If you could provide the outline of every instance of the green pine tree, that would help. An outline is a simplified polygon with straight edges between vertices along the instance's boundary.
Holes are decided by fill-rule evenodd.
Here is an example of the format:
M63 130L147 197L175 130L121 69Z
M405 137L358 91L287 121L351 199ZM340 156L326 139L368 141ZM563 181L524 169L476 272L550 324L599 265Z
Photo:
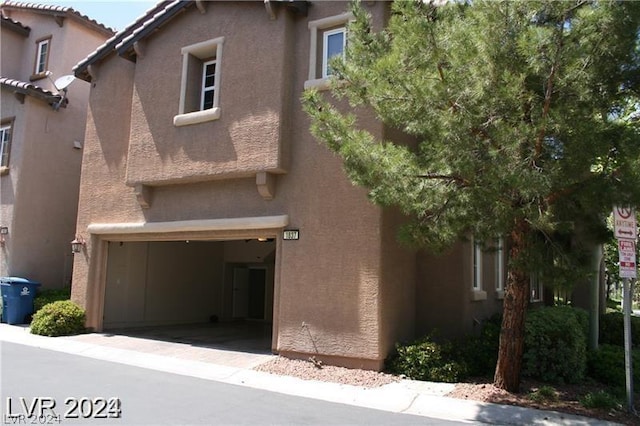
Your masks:
M525 315L529 297L529 274L533 271L548 270L550 276L573 270L580 261L575 249L576 234L601 239L603 220L614 205L640 205L640 127L634 117L640 83L640 2L574 0L570 1L451 1L447 2L394 1L387 27L375 32L365 11L357 2L351 6L356 20L350 25L346 60L333 60L334 82L331 92L307 91L302 104L310 117L312 133L343 159L345 171L354 183L368 188L371 201L384 206L397 205L413 220L400 232L407 240L438 251L466 235L488 240L499 235L508 236L510 261L504 299L503 318L495 385L513 392L519 389ZM415 145L379 140L358 127L357 108L369 108L387 128L399 129L415 138ZM346 98L351 108L337 107L340 98Z

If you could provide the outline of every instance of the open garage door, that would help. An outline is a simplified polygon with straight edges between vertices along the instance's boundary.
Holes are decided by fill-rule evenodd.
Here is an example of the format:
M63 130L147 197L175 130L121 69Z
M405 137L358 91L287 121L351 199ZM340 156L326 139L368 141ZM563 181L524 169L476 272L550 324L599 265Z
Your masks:
M110 241L108 245L107 272L105 289L103 329L122 332L125 328L138 333L144 330L161 336L170 327L172 331L168 336L182 333L181 340L191 343L187 336L197 329L197 339L204 344L208 333L211 341L220 344L221 335L227 340L236 342L244 336L254 339L262 335L266 349L270 349L273 312L276 243L272 240L245 239L224 241L172 241L120 242Z

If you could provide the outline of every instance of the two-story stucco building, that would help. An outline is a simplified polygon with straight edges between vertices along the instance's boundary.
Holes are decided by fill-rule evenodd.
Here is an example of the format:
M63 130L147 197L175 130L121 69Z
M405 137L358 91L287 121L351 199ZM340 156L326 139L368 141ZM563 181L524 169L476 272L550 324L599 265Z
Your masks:
M73 81L72 69L75 64L114 34L110 29L69 8L3 1L0 5L1 22L0 33L1 44L0 79L0 276L23 276L40 282L45 287L56 288L70 286L73 260L70 243L74 239L89 87L85 81Z
M74 262L73 298L87 309L88 325L96 330L132 326L207 322L214 314L221 322L248 319L271 324L273 352L296 357L315 355L329 363L379 369L396 342L439 328L446 336L471 332L476 324L499 309L504 267L501 250L484 251L467 242L454 246L446 256L438 257L403 247L397 241L398 226L404 219L398 212L371 204L364 189L353 186L343 172L341 161L310 135L308 120L299 101L305 87L326 88L330 73L327 60L344 49L348 2L261 1L164 1L77 64L75 75L91 84L76 234L86 243ZM358 122L379 137L403 138L363 111ZM385 2L363 2L378 29L388 20L389 5Z

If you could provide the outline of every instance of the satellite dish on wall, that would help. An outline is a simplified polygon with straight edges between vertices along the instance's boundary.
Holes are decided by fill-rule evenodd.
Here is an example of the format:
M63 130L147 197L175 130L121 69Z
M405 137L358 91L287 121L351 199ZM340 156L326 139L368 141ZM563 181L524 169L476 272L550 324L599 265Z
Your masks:
M60 91L64 90L75 80L75 76L73 75L65 75L55 80L54 84L56 88Z

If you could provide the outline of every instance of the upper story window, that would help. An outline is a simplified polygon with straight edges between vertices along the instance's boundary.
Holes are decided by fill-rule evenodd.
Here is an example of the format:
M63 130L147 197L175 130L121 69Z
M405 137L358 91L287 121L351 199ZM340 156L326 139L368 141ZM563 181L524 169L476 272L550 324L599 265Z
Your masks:
M304 89L315 88L321 90L329 88L329 78L331 75L330 62L331 58L337 55L343 55L345 50L347 36L346 25L354 16L350 13L343 14L324 18L318 20L310 21L308 25L310 32L310 43L309 70L308 79L304 85Z
M48 68L48 61L50 49L51 35L49 37L36 41L36 55L34 69L34 75L39 76L44 75Z
M218 119L220 115L219 99L222 55L223 37L209 40L181 48L182 57L183 55L179 109L178 115L174 116L173 122L175 126L181 126L201 123Z
M346 28L340 28L324 32L323 37L323 48L322 71L322 77L326 78L333 74L330 65L330 60L336 56L343 56L346 44Z
M0 125L0 174L5 174L8 172L9 162L9 157L11 144L12 130L12 121L3 121Z
M201 105L200 110L204 110L213 108L214 106L215 88L216 60L206 61L203 65L202 76L201 101Z

